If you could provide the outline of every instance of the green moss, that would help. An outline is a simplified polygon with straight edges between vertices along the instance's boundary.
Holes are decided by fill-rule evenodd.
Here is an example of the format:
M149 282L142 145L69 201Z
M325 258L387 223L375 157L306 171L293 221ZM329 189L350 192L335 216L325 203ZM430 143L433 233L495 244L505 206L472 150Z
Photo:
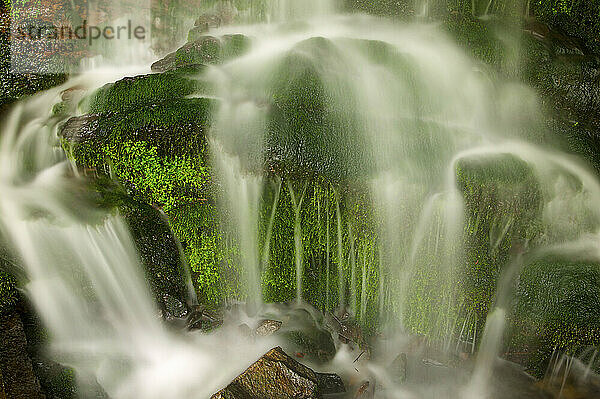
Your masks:
M97 90L84 100L80 106L85 112L96 113L119 112L134 110L139 107L150 104L158 104L163 102L180 98L197 93L209 94L212 90L209 84L203 80L199 76L203 69L201 66L176 69L175 71L125 78L114 83L108 84Z
M600 53L600 4L597 0L582 1L560 0L532 0L534 13L538 19L549 24L552 27L573 36L580 38L591 52Z
M488 313L493 303L499 276L514 255L525 250L527 245L541 234L541 191L535 175L527 163L512 155L501 154L494 156L461 160L457 165L457 181L464 197L466 212L465 237L465 250L466 260L464 276L461 280L461 289L464 293L465 308L463 313L472 313L476 316L480 337Z
M526 266L520 276L516 295L512 344L512 348L526 348L529 353L527 366L537 376L543 376L547 365L554 351L578 356L591 347L600 348L600 315L597 311L600 305L600 264L572 261L554 257L542 259Z
M240 288L237 284L237 272L233 261L234 251L227 242L223 233L219 228L219 222L214 204L207 202L179 206L168 211L169 222L175 234L182 244L188 262L192 272L194 283L200 302L210 305L220 305L227 299L239 297Z
M18 299L18 296L16 280L10 275L4 271L0 270L0 312L1 312L15 305Z

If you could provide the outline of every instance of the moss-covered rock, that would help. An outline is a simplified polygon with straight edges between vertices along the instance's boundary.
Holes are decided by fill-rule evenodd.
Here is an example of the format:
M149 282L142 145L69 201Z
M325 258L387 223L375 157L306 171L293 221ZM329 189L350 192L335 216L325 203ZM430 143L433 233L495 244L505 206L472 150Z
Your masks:
M189 312L189 306L193 300L190 296L188 281L189 277L184 260L181 256L178 240L170 229L167 218L157 209L146 203L136 200L126 193L123 187L105 177L97 177L90 182L90 187L96 195L94 197L100 207L119 212L126 222L128 226L144 267L146 277L162 315L167 319L185 317Z
M16 281L14 277L2 270L0 270L0 313L11 308L16 304L18 297Z
M181 67L197 65L217 64L241 55L245 53L250 47L251 43L249 38L241 34L227 35L220 37L206 36L202 34L196 35L192 29L187 43L176 51L166 56L162 59L152 64L152 70L156 72L162 72L171 71Z
M108 84L96 91L79 105L85 112L97 114L102 113L132 111L138 107L150 104L157 104L178 99L195 94L211 94L212 90L209 83L200 78L200 74L204 69L204 65L190 65L192 66L181 67L165 73L158 73L125 78L114 83Z
M461 283L466 302L478 319L479 337L489 310L493 303L499 277L509 261L516 255L524 252L528 246L541 232L542 193L537 179L531 167L521 159L509 154L469 158L459 161L457 165L457 183L463 194L466 208L465 242L466 268Z
M568 260L557 257L548 257L526 265L519 278L516 294L513 327L512 347L527 352L526 364L532 372L541 377L546 372L546 366L555 352L581 356L591 348L600 349L600 316L597 310L600 306L600 264Z

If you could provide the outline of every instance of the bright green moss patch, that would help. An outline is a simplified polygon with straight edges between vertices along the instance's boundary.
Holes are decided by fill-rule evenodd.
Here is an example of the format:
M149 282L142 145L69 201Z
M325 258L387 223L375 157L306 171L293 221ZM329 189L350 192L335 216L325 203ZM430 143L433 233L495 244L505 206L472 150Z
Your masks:
M192 275L194 285L201 303L216 305L222 304L226 299L236 297L239 291L233 282L238 279L228 280L224 278L226 270L232 270L232 250L227 246L227 242L223 233L219 228L219 223L215 206L209 202L182 205L171 209L167 212L171 228L182 244Z
M191 156L177 156L171 157L159 156L157 149L142 141L128 141L117 147L105 147L105 154L111 162L114 172L121 182L130 188L147 203L158 204L166 211L183 203L204 201L203 191L209 178L208 172L199 159Z

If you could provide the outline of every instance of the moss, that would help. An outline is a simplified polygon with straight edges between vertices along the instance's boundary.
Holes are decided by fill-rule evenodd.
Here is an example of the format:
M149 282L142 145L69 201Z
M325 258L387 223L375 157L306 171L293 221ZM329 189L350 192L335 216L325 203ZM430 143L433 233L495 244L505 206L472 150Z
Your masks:
M224 234L220 229L215 206L209 202L178 206L168 211L169 222L175 234L182 244L188 262L192 272L194 283L200 302L209 305L222 305L227 299L239 297L240 288L237 284L237 280L235 266L233 261L234 251L227 242ZM227 276L234 277L228 280Z
M115 172L136 195L149 203L164 207L173 206L179 194L189 201L198 201L204 198L203 191L207 178L207 174L203 159L206 144L205 131L210 124L209 118L210 100L201 99L178 99L163 104L143 107L129 113L101 114L91 120L88 127L80 128L89 131L86 137L65 139L63 141L68 154L80 167L94 168L99 172L108 172L107 165L116 165ZM63 130L63 136L68 135Z
M210 94L212 90L209 84L199 77L203 69L203 66L191 66L177 69L173 71L125 78L114 83L108 84L97 90L84 100L80 106L85 112L94 113L100 113L132 111L141 106L160 103L180 98L197 93Z
M10 275L4 271L0 270L0 313L14 306L18 300L18 296L16 280Z
M457 165L457 181L464 197L466 211L465 238L465 251L466 260L464 276L461 280L461 289L464 293L465 308L464 313L471 313L476 316L480 337L488 313L493 303L499 277L508 262L517 254L525 250L527 245L538 237L541 232L541 191L535 175L527 163L512 155L501 154L494 156L461 160Z
M564 32L569 35L580 38L588 49L589 51L597 54L600 53L600 4L597 0L582 1L560 0L532 0L533 8L535 16L540 20L547 23L554 28Z
M540 377L544 375L546 367L554 351L579 356L591 347L600 348L600 316L597 310L600 305L600 264L572 261L555 257L548 257L534 262L526 266L520 276L516 296L516 303L513 316L514 322L512 348L526 348L528 353L527 366L536 375Z

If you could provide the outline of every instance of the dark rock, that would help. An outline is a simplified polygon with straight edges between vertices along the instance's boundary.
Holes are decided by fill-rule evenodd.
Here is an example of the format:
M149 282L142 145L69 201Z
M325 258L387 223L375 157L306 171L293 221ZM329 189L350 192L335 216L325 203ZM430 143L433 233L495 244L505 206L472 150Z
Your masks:
M5 393L8 398L20 398L25 399L46 398L42 392L39 382L34 373L32 363L28 353L28 345L22 322L18 313L13 310L9 310L0 314L0 371L2 375L3 388Z
M330 373L315 373L317 378L317 384L319 387L322 394L332 394L341 393L345 392L345 386L340 376L336 374Z
M143 106L129 112L110 112L71 118L62 126L59 135L68 148L68 154L76 161L78 166L86 168L95 168L102 167L107 170L105 166L107 146L119 149L125 142L142 141L148 150L156 146L157 155L161 157L191 156L201 159L206 143L205 131L210 124L210 111L214 102L204 98L181 98L165 102ZM198 193L186 191L183 195L190 197ZM137 188L127 186L127 182L123 182L130 190ZM122 160L112 158L113 162ZM154 204L148 198L147 203Z
M491 383L492 399L549 399L553 397L546 393L536 384L536 380L525 372L523 368L517 364L499 359L494 366L493 375Z
M338 317L332 313L332 325L334 329L338 334L338 338L342 343L347 344L354 343L363 349L367 349L367 345L360 327L356 322L348 313L344 312L340 317Z
M191 313L188 319L188 330L199 330L207 332L219 327L223 324L223 320L222 316L200 305L195 307ZM251 335L251 329L245 324L239 327L242 329L244 325L247 327L247 331L250 331L249 336Z
M263 356L225 388L212 396L211 399L291 399L295 398L312 399L322 398L323 394L344 389L343 384L340 380L327 375L320 376L309 368L299 363L285 353L280 347L276 347ZM320 380L325 386L319 385Z
M229 2L222 2L213 7L212 11L203 14L197 18L194 24L194 28L189 32L192 36L192 32L197 33L203 33L208 31L212 28L217 28L223 25L228 25L232 23L237 15L237 10L233 4Z
M5 394L4 388L4 384L3 382L1 370L0 371L0 399L7 399L6 392Z
M180 300L164 292L163 297L163 307L166 317L173 318L183 318L187 316L189 312L187 305Z
M336 353L336 349L335 344L330 332L322 326L312 313L304 309L294 309L290 315L290 320L293 320L293 324L285 325L278 332L285 338L287 342L284 346L288 351L299 354L309 360L321 363L325 363L331 361Z
M60 136L71 143L79 143L93 140L97 135L96 133L98 129L100 116L96 114L89 114L71 118L61 127Z
M270 320L262 320L259 324L255 331L257 335L262 336L267 336L271 335L280 329L282 325L282 321Z

